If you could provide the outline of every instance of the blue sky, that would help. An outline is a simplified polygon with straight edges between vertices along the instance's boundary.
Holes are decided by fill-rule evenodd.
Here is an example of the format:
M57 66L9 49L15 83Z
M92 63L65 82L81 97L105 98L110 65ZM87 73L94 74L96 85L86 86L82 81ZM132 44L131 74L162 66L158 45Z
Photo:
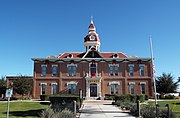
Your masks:
M129 55L143 57L150 57L149 35L152 34L156 71L157 76L162 74L162 72L171 73L176 79L180 74L180 52L179 54L180 48L180 1L178 0L110 0L44 0L7 0L5 1L0 1L0 76L11 75L33 75L33 62L30 58L37 57L46 57L52 55L58 55L64 52L81 52L85 51L83 44L83 40L87 33L87 31L90 21L90 16L93 16L95 26L101 39L101 52L119 51Z

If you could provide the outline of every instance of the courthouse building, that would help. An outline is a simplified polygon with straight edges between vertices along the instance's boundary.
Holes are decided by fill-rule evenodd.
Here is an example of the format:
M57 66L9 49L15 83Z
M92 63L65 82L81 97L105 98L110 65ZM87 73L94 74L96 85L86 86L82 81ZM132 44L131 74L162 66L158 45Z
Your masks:
M45 58L31 58L34 62L33 88L32 95L33 98L39 98L43 94L56 94L61 93L74 94L78 94L80 89L83 91L83 96L87 98L87 99L92 97L95 98L103 97L107 94L117 94L121 95L130 94L146 94L153 97L152 64L151 58L142 58L133 56L129 56L121 52L101 52L100 49L101 44L99 35L97 34L95 26L92 20L88 28L88 32L84 39L84 45L85 49L84 52L66 52L60 55L56 56L52 56Z

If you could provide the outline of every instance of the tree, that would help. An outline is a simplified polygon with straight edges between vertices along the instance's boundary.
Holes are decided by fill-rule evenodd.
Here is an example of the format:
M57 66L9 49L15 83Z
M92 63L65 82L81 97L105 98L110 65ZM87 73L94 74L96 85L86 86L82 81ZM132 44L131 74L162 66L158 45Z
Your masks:
M172 93L176 92L178 86L179 80L176 82L172 81L174 80L174 77L170 74L172 73L165 74L167 73L162 73L162 75L158 77L157 78L156 82L157 92L160 93L164 93L164 94L168 93Z
M6 90L6 82L5 77L2 76L0 80L0 95L3 94L5 94Z
M15 80L13 82L13 86L12 84L13 90L13 92L18 94L22 95L22 99L24 95L30 93L30 92L32 88L32 80L27 78L24 76L20 76Z

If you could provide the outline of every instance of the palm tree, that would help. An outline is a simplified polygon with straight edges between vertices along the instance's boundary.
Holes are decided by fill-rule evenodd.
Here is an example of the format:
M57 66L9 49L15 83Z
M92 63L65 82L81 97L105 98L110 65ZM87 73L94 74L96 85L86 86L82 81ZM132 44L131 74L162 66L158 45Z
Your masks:
M160 93L164 93L164 94L168 93L172 93L176 92L178 85L179 81L180 83L180 79L179 77L177 82L172 81L174 80L174 77L170 74L172 73L165 74L167 73L162 73L162 75L158 77L157 78L156 82L157 92Z

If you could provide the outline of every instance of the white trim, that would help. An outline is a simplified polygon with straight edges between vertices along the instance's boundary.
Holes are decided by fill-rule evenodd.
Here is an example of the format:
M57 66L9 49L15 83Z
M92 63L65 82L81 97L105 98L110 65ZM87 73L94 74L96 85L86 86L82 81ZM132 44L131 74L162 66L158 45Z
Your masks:
M90 65L93 63L91 61L89 64L89 74L91 77L91 69ZM98 65L95 61L96 67L96 77L98 73L97 71L98 71L97 67Z
M116 81L111 81L113 82L109 82L109 85L113 84L117 84L120 85L120 82Z
M134 67L134 64L128 64L129 68L130 66Z
M119 68L119 64L109 64L109 68L111 66L118 66Z
M139 64L139 67L141 67L141 66L145 67L145 64Z
M48 83L40 83L41 87L42 85L43 84L48 85L46 84Z
M54 84L57 85L57 83L51 83L52 86Z
M53 64L55 65L52 65L53 68L54 66L57 67L59 66L57 64Z
M74 81L69 81L71 82L67 82L67 86L70 84L76 84L76 86L78 82Z
M130 84L134 84L135 86L135 82L129 82L129 86Z
M41 67L45 66L46 67L48 66L46 64L42 64Z
M72 64L67 64L67 67L72 66L76 66L77 68L77 64L71 63Z
M146 86L146 82L140 82L140 84L145 84Z

